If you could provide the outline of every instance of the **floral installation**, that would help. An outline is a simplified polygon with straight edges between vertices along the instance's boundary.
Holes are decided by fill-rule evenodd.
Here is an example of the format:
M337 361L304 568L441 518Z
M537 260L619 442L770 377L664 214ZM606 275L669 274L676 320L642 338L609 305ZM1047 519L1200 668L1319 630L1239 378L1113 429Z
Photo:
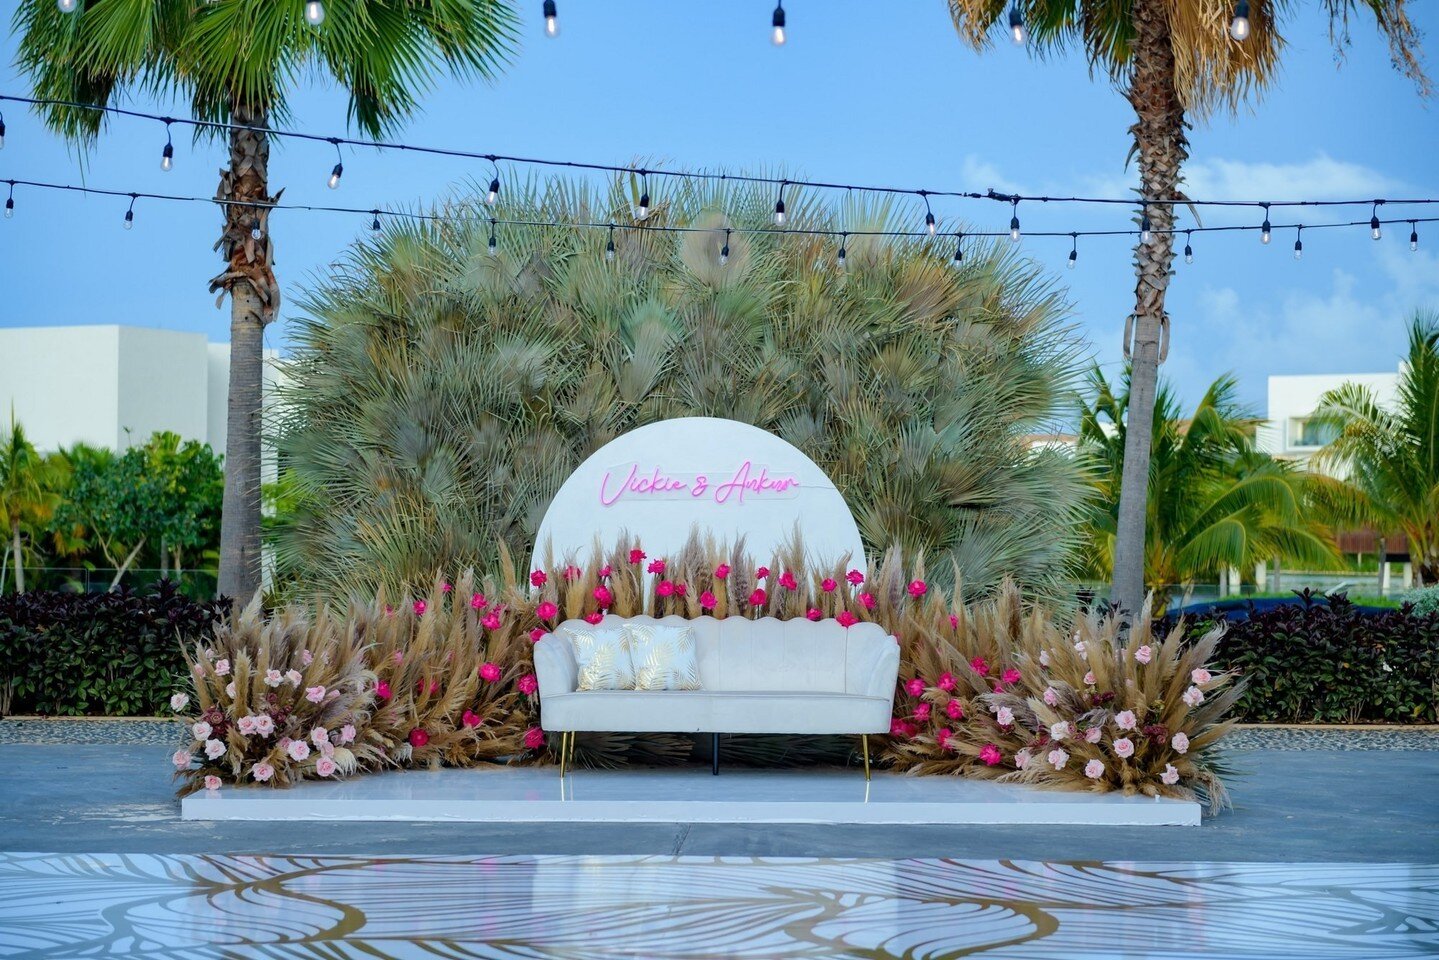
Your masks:
M695 533L677 552L658 557L627 536L610 546L596 543L589 557L548 557L538 570L516 569L503 550L499 577L436 578L425 596L352 603L344 613L290 607L264 619L254 605L222 628L191 657L193 692L176 694L172 705L186 727L187 746L173 758L188 791L239 783L282 787L302 778L332 778L362 770L503 762L553 762L556 756L542 729L531 648L565 620L599 621L604 615L832 619L842 626L875 621L896 637L902 651L890 736L878 739L878 762L900 771L1009 780L1059 788L1204 798L1216 810L1228 801L1214 752L1240 688L1209 666L1219 632L1186 643L1181 625L1158 638L1143 615L1125 643L1116 620L1082 612L1060 617L1026 603L1012 582L986 602L965 606L954 592L926 579L922 559L908 562L893 548L862 571L849 563L811 565L797 536L760 564L739 543L725 545ZM649 762L675 762L688 753L674 737L604 735L580 740L584 761L616 765L637 756Z

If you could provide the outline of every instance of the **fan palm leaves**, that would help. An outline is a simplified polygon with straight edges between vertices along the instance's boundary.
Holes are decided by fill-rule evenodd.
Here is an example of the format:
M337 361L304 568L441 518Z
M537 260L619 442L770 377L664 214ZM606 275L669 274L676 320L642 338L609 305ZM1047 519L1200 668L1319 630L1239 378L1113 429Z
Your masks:
M1420 312L1411 321L1407 356L1399 377L1396 401L1391 409L1381 405L1372 390L1359 384L1346 384L1323 395L1315 419L1336 429L1337 437L1316 456L1316 463L1343 477L1318 476L1328 504L1343 521L1372 524L1385 531L1403 531L1422 586L1439 582L1439 314Z
M846 267L835 264L836 240L812 236L733 232L768 223L765 191L735 185L655 187L647 226L696 226L690 233L619 228L612 262L603 255L610 231L525 228L489 220L581 220L635 227L631 185L622 179L599 189L556 179L510 190L498 209L484 204L482 191L461 193L443 207L441 222L397 222L353 248L339 273L314 287L300 319L278 443L302 505L275 538L280 566L309 587L344 596L350 588L421 589L439 568L490 568L501 543L526 556L550 498L582 459L622 432L662 418L706 414L754 423L791 441L826 470L848 498L868 547L955 558L969 591L982 596L1009 575L1039 594L1060 594L1086 483L1069 457L1030 450L1025 438L1063 417L1078 374L1081 344L1068 323L1066 302L1036 268L1007 251L975 245L961 270L950 266L948 252L918 241L850 238ZM893 228L889 206L830 212L793 190L786 196L795 226ZM718 263L727 228L730 255Z

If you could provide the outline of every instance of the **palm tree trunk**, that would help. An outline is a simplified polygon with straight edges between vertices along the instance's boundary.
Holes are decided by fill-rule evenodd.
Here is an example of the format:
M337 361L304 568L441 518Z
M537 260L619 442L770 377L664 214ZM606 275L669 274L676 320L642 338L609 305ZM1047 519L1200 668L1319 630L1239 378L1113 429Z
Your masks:
M268 226L269 205L275 201L268 193L268 135L260 130L230 130L230 168L223 172L217 198L227 202L223 232L218 247L228 262L226 271L211 281L211 291L228 290L231 302L231 345L218 592L246 605L260 585L261 463L261 429L263 394L263 332L278 308L279 294L273 271ZM266 113L232 104L232 123L256 127L267 126Z
M16 593L25 593L25 585L23 556L21 550L20 524L16 521L11 523L12 543L11 550L13 554L16 586Z
M1139 242L1134 253L1137 278L1132 342L1125 345L1132 364L1111 598L1111 603L1127 616L1135 614L1143 603L1148 483L1162 326L1165 322L1165 297L1173 255L1173 204L1151 204L1147 210L1152 229L1149 240ZM1134 0L1132 11L1135 33L1128 96L1137 118L1131 129L1137 152L1142 196L1149 198L1176 199L1182 165L1187 158L1184 111L1176 87L1171 33L1163 0Z

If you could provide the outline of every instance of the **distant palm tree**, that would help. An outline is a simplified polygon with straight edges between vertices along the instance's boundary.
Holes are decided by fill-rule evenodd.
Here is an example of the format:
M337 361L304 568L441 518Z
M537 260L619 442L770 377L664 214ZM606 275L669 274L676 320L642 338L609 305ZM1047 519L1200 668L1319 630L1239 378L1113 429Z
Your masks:
M1138 211L1137 221L1147 220L1152 230L1135 247L1137 281L1132 336L1124 346L1133 363L1134 429L1128 433L1113 571L1113 600L1122 610L1137 611L1143 597L1146 561L1146 494L1150 487L1150 418L1157 387L1157 371L1169 336L1165 300L1173 259L1174 204L1184 202L1182 167L1188 157L1188 121L1219 109L1232 111L1269 86L1278 73L1284 42L1280 21L1306 5L1275 0L1121 0L1114 2L1085 0L947 0L952 18L961 35L977 48L985 47L1004 17L1019 39L1026 29L1038 54L1080 45L1093 68L1108 74L1129 100L1137 120L1130 128L1138 168L1140 197L1152 201ZM1392 61L1428 95L1431 87L1419 61L1417 32L1408 17L1409 0L1324 0L1334 40L1341 51L1349 39L1349 16L1360 8L1369 10L1389 44ZM1247 15L1240 29L1230 21L1243 7Z
M1188 418L1183 418L1177 397L1161 382L1154 404L1146 525L1145 580L1162 608L1165 587L1187 583L1229 567L1241 567L1277 556L1303 564L1332 565L1338 558L1334 537L1308 510L1307 474L1254 449L1254 433L1260 419L1246 413L1236 399L1236 381L1228 374L1213 382ZM1090 394L1083 406L1079 453L1100 488L1090 525L1092 549L1086 552L1090 576L1108 576L1113 564L1121 498L1120 486L1127 446L1126 425L1136 422L1127 375L1117 392L1096 367L1090 378Z
M490 77L510 54L515 16L505 0L346 0L316 27L306 23L304 0L141 0L80 0L76 12L64 13L48 0L22 0L13 23L21 37L17 64L31 79L37 97L101 106L133 93L186 96L194 118L240 125L220 132L229 138L230 164L222 171L216 197L227 204L217 248L227 265L210 283L211 292L228 292L231 300L231 354L219 590L244 602L258 588L260 577L260 441L264 326L275 318L280 298L269 223L269 206L279 198L268 182L269 123L288 118L288 87L303 73L325 75L350 92L350 120L367 135L383 136L415 112L437 66L461 76ZM97 137L105 116L94 110L56 105L42 108L47 123L66 137L87 146Z
M16 590L23 593L26 589L22 528L47 524L59 499L51 489L47 463L25 436L24 428L16 422L12 414L9 431L0 436L0 513L9 542L5 549L5 555L14 565ZM0 571L0 589L4 583L4 574Z
M1392 410L1383 408L1371 388L1350 382L1323 395L1314 419L1338 431L1336 438L1317 454L1317 464L1334 469L1342 478L1320 476L1328 503L1342 520L1371 524L1386 532L1403 531L1421 585L1439 583L1439 313L1416 313L1410 328L1408 356L1398 379L1397 402Z

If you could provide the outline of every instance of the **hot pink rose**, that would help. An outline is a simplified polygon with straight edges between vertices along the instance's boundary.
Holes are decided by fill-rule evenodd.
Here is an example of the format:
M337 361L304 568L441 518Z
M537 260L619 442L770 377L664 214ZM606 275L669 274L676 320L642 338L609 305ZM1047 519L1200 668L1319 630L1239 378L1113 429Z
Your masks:
M822 581L821 586L822 590L827 593L835 591L837 588L837 582L832 578L827 577Z
M376 686L375 691L375 698L382 701L388 701L392 695L391 686L385 681L379 681Z
M731 566L725 563L721 563L714 569L714 576L721 581L726 579L731 570Z
M591 625L598 625L604 620L604 613L600 611L596 611L589 614L584 617L584 620Z
M612 604L613 600L613 596L610 590L606 587L602 585L597 587L593 592L593 596L599 605L601 609L608 609Z
M531 630L529 634L529 638L532 643L538 642L545 636L545 632L541 627L536 627Z
M424 599L414 601L413 606L414 615L421 616L426 612L427 604Z
M817 608L809 608L806 613L806 617L811 621L818 621L822 619L823 615L821 611Z
M949 617L949 619L952 629L958 629L959 624L959 620L958 615L952 614Z
M754 607L759 607L764 605L767 600L767 595L764 589L760 588L756 588L751 594L748 599L749 604Z
M1019 682L1021 678L1021 674L1019 670L1015 668L1008 668L1002 675L1001 680L1004 685L1011 686Z
M557 616L558 612L557 605L549 601L545 601L538 605L536 609L536 616L542 620L552 620Z
M703 610L713 610L717 604L717 598L712 592L707 590L700 595L699 604Z
M538 688L537 677L533 674L525 674L519 678L516 685L519 690L527 696L531 696L536 693Z
M927 584L922 580L917 579L908 583L907 590L910 595L916 598L923 596L927 591Z
M611 566L607 564L600 568L598 572L598 577L602 579L608 578L612 576L612 570Z
M482 717L478 714L471 710L467 709L462 713L462 726L468 728L472 728L480 726L483 721Z
M986 675L989 670L989 665L986 659L981 656L976 656L971 660L969 665L974 672L982 676Z
M631 564L639 564L645 559L646 555L639 547L629 550L628 559Z
M485 629L493 631L499 629L501 625L501 619L497 611L492 610L481 621L482 625Z
M204 779L204 788L208 791L215 791L221 789L222 781L217 775L207 775Z
M252 769L252 776L258 782L267 782L274 776L274 769L272 765L266 762L255 763Z
M849 627L859 622L857 616L848 610L843 610L837 615L836 619L839 624L844 627Z
M567 565L563 573L564 579L571 582L579 579L582 575L582 570L578 566L572 565Z
M470 602L471 607L477 611L484 609L489 604L482 593L474 593Z
M323 756L316 762L316 772L319 777L327 778L333 775L337 769L337 764L333 759L327 756Z
M756 571L756 579L766 579L770 574L770 569L764 566L760 566Z
M919 696L923 694L926 686L923 678L915 677L908 681L905 686L907 692L912 696Z
M953 732L946 728L941 728L936 735L937 743L941 750L945 750L949 749L950 741L953 736Z
M865 579L863 574L856 569L852 569L847 573L846 578L850 585L857 586L863 583Z
M1113 748L1116 755L1121 758L1126 759L1132 756L1134 752L1134 746L1132 741L1127 738L1119 738L1113 742Z
M673 595L675 591L675 586L672 581L662 580L656 586L656 594L661 597L668 597Z
M663 574L666 568L666 560L657 558L648 564L646 569L648 573L655 574Z
M487 682L495 682L500 679L502 672L500 667L496 664L492 662L485 662L479 668L478 672L480 677Z
M417 728L410 731L408 738L408 742L415 748L423 747L428 744L430 737L427 731L421 728Z
M453 585L448 582L443 582L441 585L441 589L442 593L447 594L451 593L453 590Z
M914 730L908 723L899 718L892 718L890 735L896 737L909 737L913 736Z
M798 589L798 584L793 572L786 571L781 574L778 581L782 587L792 591Z
M922 702L915 707L914 716L917 721L924 722L928 720L931 712L931 704Z
M1000 764L1003 760L1002 753L997 745L991 743L985 745L981 750L978 757L988 766L992 766Z
M857 599L867 610L873 610L877 602L873 594L869 593L861 593Z
M548 576L543 570L536 570L531 573L529 580L532 586L536 588L544 587L548 580Z
M684 597L687 595L687 588L686 584L680 583L675 583L675 596Z
M952 719L962 719L964 716L963 705L958 699L952 699L947 702L945 707L947 715Z
M545 742L545 735L543 730L538 727L531 727L526 730L523 740L524 745L527 749L536 750L544 746Z
M955 690L956 683L952 673L947 670L940 675L937 685L941 690L950 691Z

